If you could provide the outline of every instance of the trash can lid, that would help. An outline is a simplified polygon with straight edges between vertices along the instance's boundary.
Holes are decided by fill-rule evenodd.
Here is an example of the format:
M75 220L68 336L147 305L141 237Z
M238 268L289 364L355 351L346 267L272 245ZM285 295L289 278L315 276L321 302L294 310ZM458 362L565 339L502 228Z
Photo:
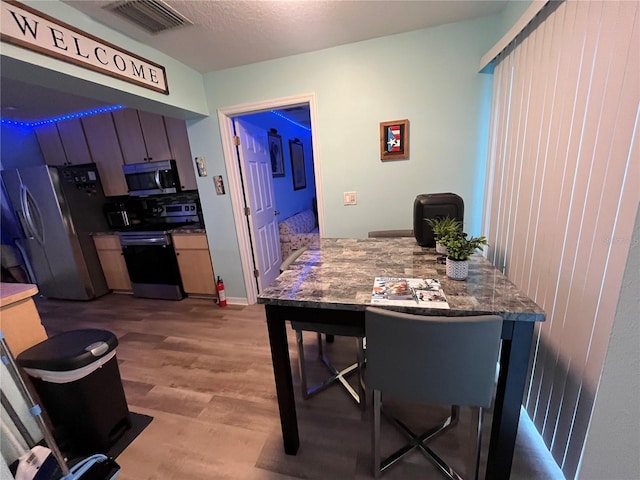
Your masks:
M53 371L63 371L74 370L90 364L115 349L118 344L117 338L112 332L96 329L82 329L62 333L51 337L35 345L19 354L16 359L18 364L22 367Z

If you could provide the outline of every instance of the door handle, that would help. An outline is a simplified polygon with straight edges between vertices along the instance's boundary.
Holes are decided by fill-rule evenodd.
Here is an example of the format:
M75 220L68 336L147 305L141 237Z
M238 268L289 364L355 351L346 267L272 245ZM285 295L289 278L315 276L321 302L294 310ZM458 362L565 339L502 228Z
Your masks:
M280 211L276 210L274 212L275 217L276 216L280 215Z

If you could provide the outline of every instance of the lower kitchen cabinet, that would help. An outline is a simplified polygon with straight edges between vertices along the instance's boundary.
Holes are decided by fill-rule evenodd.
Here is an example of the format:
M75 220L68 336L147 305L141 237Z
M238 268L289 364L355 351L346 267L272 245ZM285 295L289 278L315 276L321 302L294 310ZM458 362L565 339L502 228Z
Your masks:
M11 351L16 356L25 350L47 339L47 334L42 324L39 314L32 297L38 293L37 285L12 283L3 283L0 292L0 328ZM3 376L3 387L5 381Z
M113 290L120 291L131 292L132 288L118 234L113 235L97 235L93 237L94 242L108 287Z
M206 234L172 234L174 246L176 252L180 272L185 293L196 296L217 296L214 275Z

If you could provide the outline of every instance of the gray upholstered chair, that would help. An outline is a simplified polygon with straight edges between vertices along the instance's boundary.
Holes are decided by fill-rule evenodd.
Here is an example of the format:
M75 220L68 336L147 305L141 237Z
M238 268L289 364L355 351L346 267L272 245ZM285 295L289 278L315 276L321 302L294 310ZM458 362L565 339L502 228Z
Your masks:
M368 238L387 238L408 237L413 237L415 232L411 229L404 230L400 229L401 230L386 230L368 231Z
M475 477L477 479L480 459L483 408L491 406L502 325L502 318L490 315L465 317L422 316L369 307L365 315L367 342L367 387L373 390L372 466L374 475L378 476L407 453L417 448L450 479L459 480L460 476L425 443L454 426L458 420L459 406L479 407L475 463ZM451 415L439 425L420 435L414 434L404 423L392 417L382 410L382 395L402 401L451 406ZM380 411L411 439L411 443L403 447L385 459L381 461L380 444Z
M360 327L296 321L292 321L291 324L296 333L296 337L298 349L298 363L301 380L301 389L302 395L305 400L322 391L333 384L341 384L363 411L366 407L366 400L364 380L364 366L365 362L364 347L364 329ZM354 337L356 344L356 362L339 371L332 363L325 352L325 342L323 338L323 333L328 341L332 341L334 336L341 336ZM303 331L316 332L318 349L318 358L330 373L329 377L323 381L310 387L308 385L303 337ZM303 248L292 253L281 265L280 270L282 272L290 268L306 248ZM357 374L357 384L354 388L346 379L352 374Z
M364 331L358 327L291 321L292 327L296 332L298 351L298 362L301 379L301 390L303 398L307 399L324 390L332 384L341 384L363 411L366 407L366 400L364 380L364 366L365 362L364 343ZM325 352L325 343L322 337L323 333L327 336L341 336L354 337L356 344L356 362L339 371L332 363ZM318 358L331 375L321 382L309 387L305 363L303 336L304 331L317 332ZM357 374L357 383L354 387L347 381L347 377L352 374Z

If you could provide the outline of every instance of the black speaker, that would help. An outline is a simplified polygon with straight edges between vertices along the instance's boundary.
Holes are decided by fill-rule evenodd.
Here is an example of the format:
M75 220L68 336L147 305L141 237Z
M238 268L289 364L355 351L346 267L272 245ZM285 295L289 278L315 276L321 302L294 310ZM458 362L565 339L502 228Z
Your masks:
M435 241L432 229L424 219L431 218L444 218L448 216L461 222L464 220L464 203L461 197L453 193L435 193L433 194L421 194L417 196L414 202L414 212L413 225L414 235L418 244L423 247L435 247Z

